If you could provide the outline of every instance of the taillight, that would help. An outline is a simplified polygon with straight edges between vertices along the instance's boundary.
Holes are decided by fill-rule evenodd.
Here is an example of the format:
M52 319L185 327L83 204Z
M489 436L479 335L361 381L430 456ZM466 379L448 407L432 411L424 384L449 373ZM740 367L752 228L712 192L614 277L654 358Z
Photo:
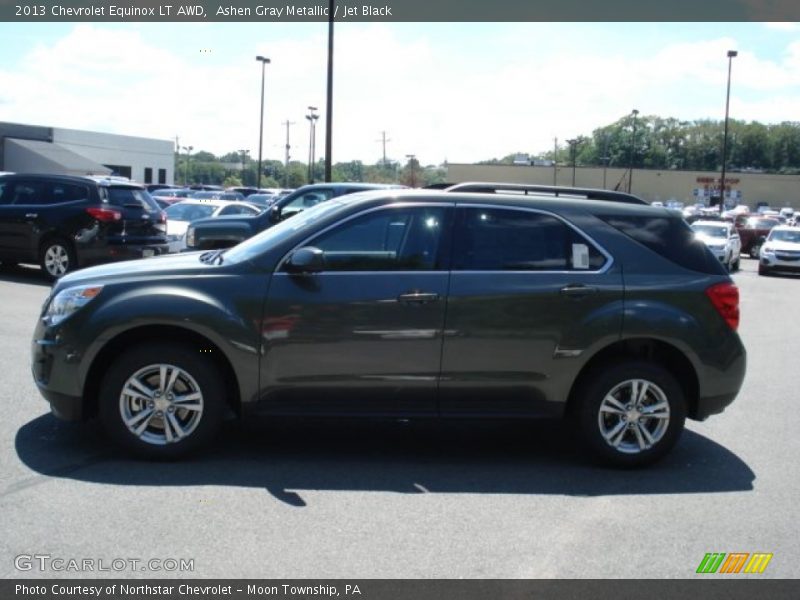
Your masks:
M709 298L716 309L723 318L735 332L738 328L740 319L739 300L739 291L737 286L732 283L718 283L706 289L706 294Z
M103 222L110 222L122 220L122 213L112 209L91 207L86 209L87 213L97 220Z

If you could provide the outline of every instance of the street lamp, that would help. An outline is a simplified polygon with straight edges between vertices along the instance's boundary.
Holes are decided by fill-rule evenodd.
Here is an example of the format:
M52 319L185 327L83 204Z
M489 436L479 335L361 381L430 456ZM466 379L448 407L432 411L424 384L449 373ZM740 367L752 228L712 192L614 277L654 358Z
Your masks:
M262 163L263 133L264 98L264 89L265 65L271 63L270 59L259 55L260 56L256 56L256 60L260 62L262 67L261 90L260 120L259 139L258 171L257 180L257 187L261 189Z
M630 147L629 175L628 189L628 193L631 193L632 189L632 177L634 165L635 138L636 132L636 118L639 113L638 109L633 109L632 112L633 124Z
M336 10L336 4L335 0L329 0L328 15L328 42L327 81L326 104L326 137L325 182L330 183L332 178L332 135L333 113L333 66L334 44L334 17Z
M607 132L604 136L604 150L602 158L604 166L603 175L603 189L607 189L607 171L609 162L608 147L608 143L609 137Z
M729 107L731 76L732 58L737 56L738 52L734 50L728 50L727 55L729 60L728 69L727 87L725 113L724 130L722 156L722 165L720 187L720 213L724 212L724 208L725 188L726 190L725 181L726 172L727 150L728 127L729 111Z
M415 188L416 186L415 163L416 155L414 154L408 154L405 156L409 159L409 163L411 178L411 188Z
M186 157L184 177L184 186L188 186L188 182L189 162L190 154L193 149L193 146L185 146L181 148L186 151Z
M308 183L314 183L314 172L315 150L315 125L320 115L314 113L318 108L313 106L308 106L309 114L304 117L309 121L310 127L309 136L309 153L308 176Z
M576 148L579 141L578 139L570 139L566 141L569 145L572 159L572 187L575 187L576 181Z

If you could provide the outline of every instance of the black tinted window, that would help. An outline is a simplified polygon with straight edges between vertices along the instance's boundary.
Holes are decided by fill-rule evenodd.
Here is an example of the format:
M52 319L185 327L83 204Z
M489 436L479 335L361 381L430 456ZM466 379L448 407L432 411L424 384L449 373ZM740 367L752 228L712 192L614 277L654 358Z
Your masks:
M397 209L389 208L358 217L315 239L310 244L324 251L327 271L369 271L430 270L441 268L437 261L446 209L437 207L418 207Z
M158 210L158 206L145 190L139 188L117 187L108 187L108 199L109 203L120 207L135 208L142 208L149 211Z
M598 215L603 220L629 237L671 261L687 269L710 274L725 273L724 269L719 262L710 252L702 241L696 239L691 226L682 219L662 216Z
M464 208L460 210L453 259L454 270L517 271L549 271L598 270L607 260L588 240L558 219L548 215L524 211L505 209Z
M84 200L87 200L89 196L89 192L87 187L78 185L54 183L51 187L51 203L61 203Z
M48 203L46 184L42 182L32 181L18 181L10 185L8 204L25 205L43 205Z

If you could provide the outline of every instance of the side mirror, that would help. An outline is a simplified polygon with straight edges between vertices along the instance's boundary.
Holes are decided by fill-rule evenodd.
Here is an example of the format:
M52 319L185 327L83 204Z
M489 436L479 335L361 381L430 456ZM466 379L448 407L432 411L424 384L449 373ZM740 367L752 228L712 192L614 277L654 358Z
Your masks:
M269 219L272 223L278 223L281 219L281 207L277 205L274 205L269 208L270 212Z
M322 250L318 248L309 246L297 249L289 258L285 264L288 271L292 273L302 273L309 274L321 272L324 268L325 264L324 254Z

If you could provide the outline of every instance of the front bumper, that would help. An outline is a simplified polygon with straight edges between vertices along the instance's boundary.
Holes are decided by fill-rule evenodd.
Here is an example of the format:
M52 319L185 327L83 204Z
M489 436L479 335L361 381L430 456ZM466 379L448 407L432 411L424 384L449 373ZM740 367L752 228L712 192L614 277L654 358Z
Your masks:
M762 267L770 269L800 272L800 255L790 255L783 253L778 252L768 254L762 253L760 259L760 263Z
M79 388L77 372L80 355L74 348L59 339L59 335L47 330L39 318L34 334L31 350L31 367L33 379L40 393L49 404L54 415L62 419L73 421L83 420L87 417L85 413L83 400Z

